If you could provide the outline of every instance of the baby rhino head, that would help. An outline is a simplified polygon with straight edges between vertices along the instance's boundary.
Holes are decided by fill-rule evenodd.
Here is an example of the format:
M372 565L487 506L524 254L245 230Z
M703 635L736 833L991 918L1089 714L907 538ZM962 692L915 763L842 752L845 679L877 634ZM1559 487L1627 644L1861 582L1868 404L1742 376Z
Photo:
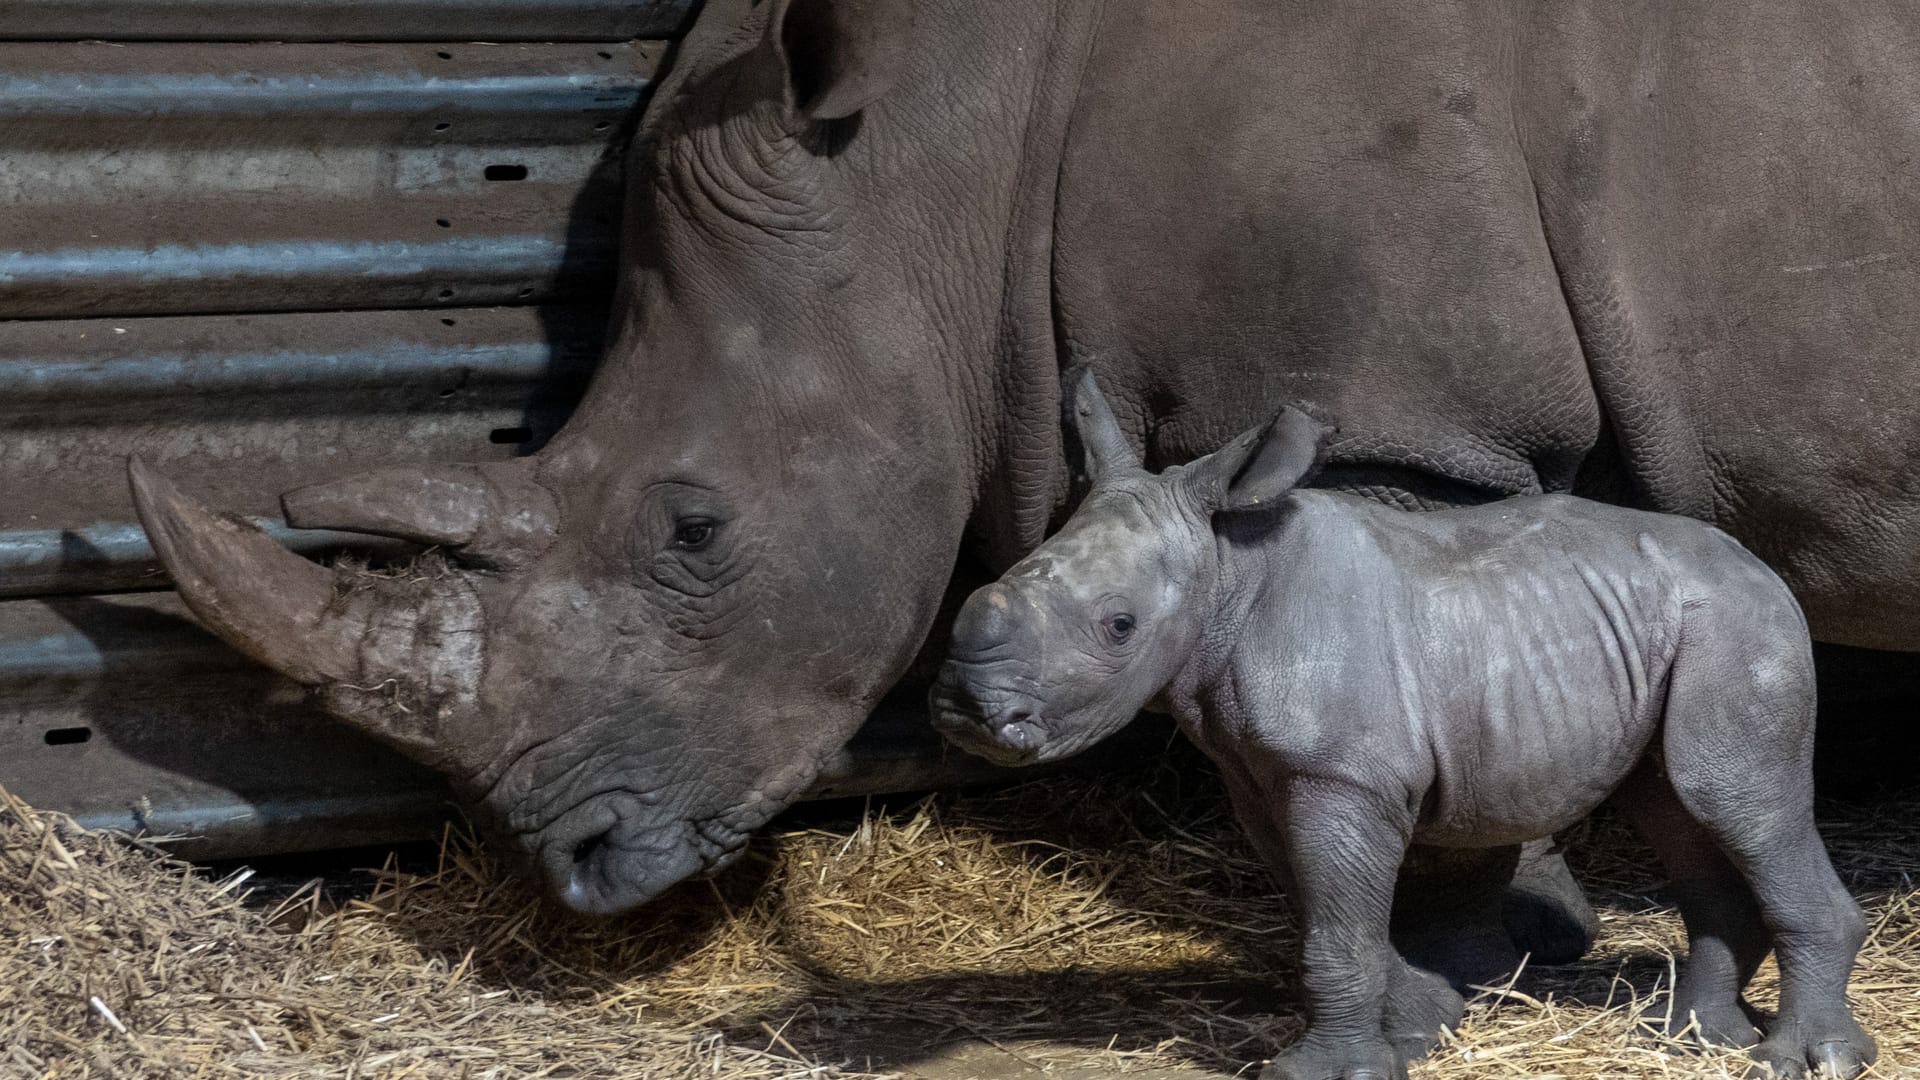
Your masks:
M1233 440L1215 453L1156 475L1145 472L1087 368L1071 379L1068 414L1085 453L1093 488L1062 529L997 581L974 592L957 616L950 651L930 698L934 725L959 747L1002 764L1027 764L1063 758L1092 745L1125 725L1172 682L1191 657L1214 613L1218 565L1214 515L1274 512L1320 461L1331 430L1297 410L1284 409L1270 422Z

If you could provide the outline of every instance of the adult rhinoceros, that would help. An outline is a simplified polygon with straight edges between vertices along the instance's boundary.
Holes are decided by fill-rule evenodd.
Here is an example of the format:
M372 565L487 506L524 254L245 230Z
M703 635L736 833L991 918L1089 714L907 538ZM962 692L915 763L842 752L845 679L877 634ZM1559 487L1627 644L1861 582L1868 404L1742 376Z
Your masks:
M195 504L137 465L134 486L155 545L197 615L243 651L319 689L335 713L449 772L536 859L564 903L596 912L625 909L722 860L799 793L915 659L959 564L998 569L1038 542L1070 492L1059 414L1059 371L1090 361L1151 465L1187 460L1295 398L1317 403L1343 425L1327 481L1419 507L1566 490L1707 518L1730 531L1786 575L1825 640L1920 649L1920 381L1909 358L1920 339L1919 225L1920 18L1899 2L1373 3L1361 0L709 0L644 119L628 203L625 271L610 354L577 416L542 453L510 464L386 471L288 495L290 520L433 541L457 561L438 577L370 586L337 578Z

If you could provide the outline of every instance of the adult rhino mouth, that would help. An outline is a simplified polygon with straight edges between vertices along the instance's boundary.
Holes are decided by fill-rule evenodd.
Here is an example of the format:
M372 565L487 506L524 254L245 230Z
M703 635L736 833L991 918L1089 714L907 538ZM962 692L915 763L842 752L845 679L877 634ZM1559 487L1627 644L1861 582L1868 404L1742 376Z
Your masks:
M526 868L542 878L554 902L577 913L614 916L645 905L684 880L719 872L743 853L754 833L806 791L819 772L810 760L756 776L710 776L698 783L674 783L672 778L634 767L632 760L608 749L610 741L590 738L545 743L523 754L497 778L481 802L496 834L528 858Z
M590 801L561 816L539 835L534 851L537 866L557 902L576 913L614 916L647 904L678 883L694 877L713 874L735 861L744 851L752 832L715 821L659 820L657 810L643 800L629 794L610 794Z
M673 822L669 824L641 821L629 799L612 796L576 810L557 822L540 843L540 870L557 902L580 915L619 915L648 903L686 879L723 870L747 848L747 834L705 822Z

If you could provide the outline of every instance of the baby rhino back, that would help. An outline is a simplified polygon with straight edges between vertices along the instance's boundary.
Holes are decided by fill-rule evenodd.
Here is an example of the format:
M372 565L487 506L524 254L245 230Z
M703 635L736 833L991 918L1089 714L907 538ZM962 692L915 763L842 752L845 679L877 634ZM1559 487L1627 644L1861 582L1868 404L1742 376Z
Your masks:
M1808 650L1797 607L1779 578L1725 534L1696 521L1614 507L1562 496L1543 496L1455 512L1376 519L1376 527L1401 534L1380 541L1397 563L1404 604L1414 617L1384 627L1393 669L1419 672L1410 725L1423 737L1433 767L1417 831L1423 842L1475 846L1516 842L1563 829L1599 806L1655 744L1664 721L1670 677L1683 664L1727 668L1727 653L1754 661L1715 675L1732 694L1772 693L1751 683L1756 665L1773 668L1760 678L1806 681L1788 693L1811 694L1811 666L1794 662ZM1688 645L1695 637L1712 638L1711 650Z

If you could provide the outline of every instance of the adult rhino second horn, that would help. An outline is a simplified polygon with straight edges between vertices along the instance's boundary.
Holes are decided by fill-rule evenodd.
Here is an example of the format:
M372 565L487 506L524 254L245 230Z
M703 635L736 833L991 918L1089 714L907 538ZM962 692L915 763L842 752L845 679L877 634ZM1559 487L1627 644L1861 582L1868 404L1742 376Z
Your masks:
M519 565L543 552L555 537L556 508L551 494L533 479L529 462L517 461L478 465L442 465L389 467L291 491L282 497L283 512L292 526L363 532L449 548L463 561L501 569Z

